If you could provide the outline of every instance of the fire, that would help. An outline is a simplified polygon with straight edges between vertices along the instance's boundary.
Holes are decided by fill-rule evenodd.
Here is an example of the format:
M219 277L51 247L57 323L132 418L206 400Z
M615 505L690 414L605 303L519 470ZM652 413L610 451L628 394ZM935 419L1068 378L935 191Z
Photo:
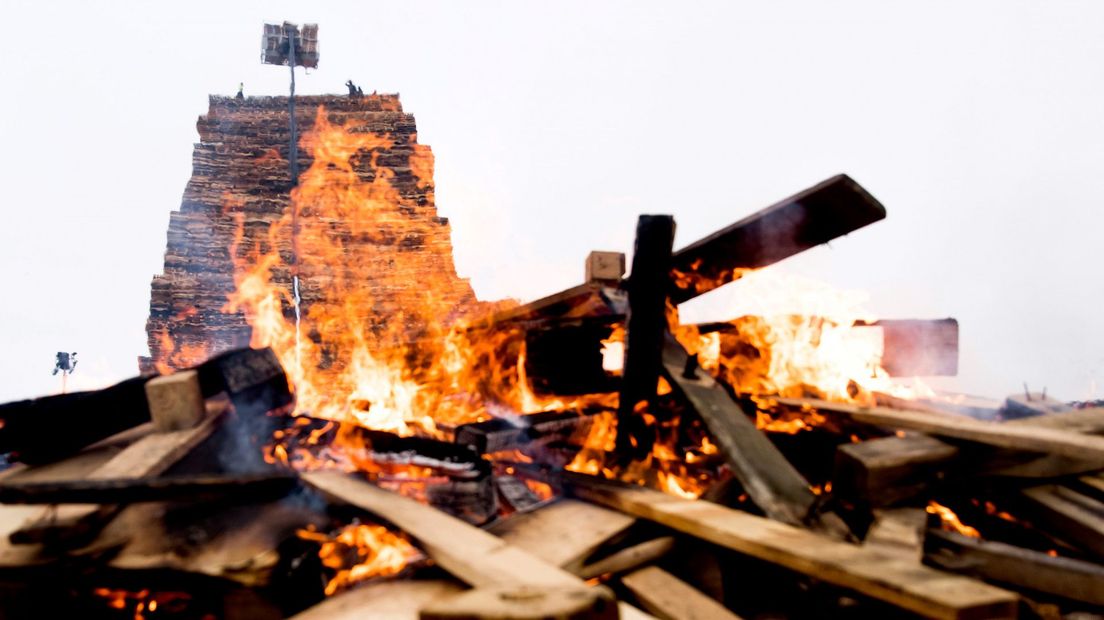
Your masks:
M159 610L170 615L178 615L187 612L192 599L191 595L181 592L153 592L148 589L133 591L122 589L99 587L92 590L93 596L103 599L110 609L132 613L133 620L144 620Z
M358 582L373 578L397 575L413 562L421 559L423 554L402 535L395 533L380 525L353 523L332 534L324 534L313 529L303 529L296 532L300 538L320 543L319 556L324 566L333 570L335 574L325 586L326 596L332 595Z
M938 503L933 500L929 502L926 508L926 512L930 514L938 515L941 521L943 529L956 532L968 536L976 538L981 538L980 532L973 527L963 524L955 513L949 508Z
M414 216L432 205L433 156L429 148L373 131L364 123L331 124L324 109L319 109L313 130L303 136L302 145L314 158L291 197L300 215L297 243L290 243L292 210L270 226L267 247L233 248L236 289L223 310L244 313L252 329L252 346L274 348L295 387L298 413L405 435L442 436L441 427L487 419L501 410L516 414L579 406L587 399L561 400L541 397L533 393L525 375L524 333L517 329L474 327L474 319L493 305L477 302L456 286L459 280L433 263L438 251L450 252L438 218ZM304 312L300 329L296 330L290 289L291 257L279 249L298 246ZM407 169L423 195L413 196L401 189L396 169ZM348 240L369 240L348 251ZM379 293L398 291L397 302ZM407 166L395 166L395 157L403 157Z

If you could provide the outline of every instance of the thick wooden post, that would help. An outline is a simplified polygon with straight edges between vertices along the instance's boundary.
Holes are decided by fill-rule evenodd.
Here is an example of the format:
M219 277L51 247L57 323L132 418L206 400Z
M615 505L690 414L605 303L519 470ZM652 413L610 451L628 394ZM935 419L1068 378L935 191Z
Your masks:
M661 350L668 327L666 315L667 297L671 289L670 266L675 227L674 218L668 215L641 215L638 220L631 273L628 282L629 309L627 314L625 352L618 416L617 451L623 458L631 455L642 456L650 451L654 440L654 429L650 429L635 411L640 403L653 401L656 395L661 365Z

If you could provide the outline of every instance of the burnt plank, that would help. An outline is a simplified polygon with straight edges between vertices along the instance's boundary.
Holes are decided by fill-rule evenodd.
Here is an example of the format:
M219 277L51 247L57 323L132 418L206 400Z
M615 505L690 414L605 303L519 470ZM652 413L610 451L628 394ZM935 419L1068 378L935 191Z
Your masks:
M1104 566L1070 558L1054 557L1041 552L1025 549L1002 543L972 538L958 533L929 529L925 534L924 563L946 570L1033 591L1100 606L1104 604Z
M0 484L0 504L123 504L165 501L206 501L228 499L239 501L252 501L274 499L284 496L296 486L298 477L291 473L267 473L257 474L130 478L93 479L41 482L9 483Z
M840 174L749 216L677 251L672 258L672 268L683 276L675 278L679 283L672 292L672 302L681 303L740 277L739 269L765 267L813 247L827 242L885 218L885 208L864 188L845 174Z
M568 474L565 478L568 490L577 497L656 522L688 535L870 597L929 618L955 619L1016 618L1017 595L969 578L953 575L919 565L915 562L825 537L810 531L708 502L687 500L649 489L616 484L590 476Z
M1030 507L1035 521L1048 525L1048 532L1066 541L1076 543L1097 556L1104 558L1104 503L1070 488L1057 485L1042 485L1022 490L1020 494Z
M642 456L650 452L654 441L654 429L648 429L636 411L641 403L655 401L661 365L661 352L668 325L666 313L668 294L671 286L670 275L671 253L675 231L674 217L666 215L641 215L638 220L631 273L628 282L629 307L626 322L624 365L617 418L618 422L617 445L619 454Z
M817 499L807 482L749 417L722 386L707 373L699 368L688 368L689 354L673 337L668 337L664 345L662 360L665 374L672 387L686 399L702 418L734 473L754 502L770 518L792 525L804 523Z

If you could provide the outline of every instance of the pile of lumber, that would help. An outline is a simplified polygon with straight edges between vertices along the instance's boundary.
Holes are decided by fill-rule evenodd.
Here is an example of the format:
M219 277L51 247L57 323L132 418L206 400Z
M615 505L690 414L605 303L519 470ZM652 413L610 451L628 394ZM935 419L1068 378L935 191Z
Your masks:
M673 253L674 220L667 216L641 216L630 277L623 281L623 259L603 252L590 257L586 284L488 318L472 329L521 329L532 346L530 377L551 393L617 392L618 409L566 410L458 426L443 438L403 437L287 415L293 403L286 377L271 351L234 351L172 376L136 378L105 391L0 405L0 448L21 462L0 474L0 609L2 617L126 617L484 619L741 618L1053 618L1104 610L1104 409L1072 409L1035 394L1012 398L984 421L934 401L884 400L883 406L747 396L704 370L676 338L667 308L738 278L742 269L764 266L884 218L883 207L851 179L840 175ZM679 430L705 434L717 451L696 466L713 486L696 499L618 480L618 473L651 460L665 415L677 415ZM340 433L353 433L374 460L375 472L266 458L275 429L325 445ZM899 340L900 365L952 370L946 350L957 354L957 324L911 321L888 328L886 341ZM333 588L336 573L384 552L330 544L334 532L379 525L403 541L408 553L393 567ZM614 449L601 456L603 476L566 472L558 455L573 453L599 416L615 417L618 431ZM626 330L623 372L614 377L593 367L595 347L614 325ZM827 422L793 436L757 429L756 414L805 416L814 411ZM387 467L420 468L425 477L401 483L378 474Z

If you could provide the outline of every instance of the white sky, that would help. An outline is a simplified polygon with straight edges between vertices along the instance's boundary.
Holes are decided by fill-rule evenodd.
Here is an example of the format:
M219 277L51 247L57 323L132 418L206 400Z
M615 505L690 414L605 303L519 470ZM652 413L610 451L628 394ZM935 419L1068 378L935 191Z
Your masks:
M886 318L957 317L961 323L961 373L942 386L1001 398L1027 383L1064 399L1087 398L1104 378L1104 296L1099 257L1104 217L1104 6L1101 2L668 2L251 2L107 3L5 0L0 107L0 266L0 401L57 391L60 380L50 375L56 350L79 351L77 386L98 386L136 373L136 357L144 353L150 277L161 271L167 223L189 177L196 118L206 112L208 93L233 94L240 80L251 95L287 93L287 70L259 64L263 21L317 22L320 26L320 68L298 79L299 93L340 93L350 77L367 91L401 92L404 108L417 116L420 139L436 153L439 211L452 219L457 266L483 299L541 296L581 282L585 254L592 249L629 250L639 213L674 213L682 245L838 172L848 172L886 205L889 219L779 265L779 269L870 293L869 309ZM732 312L711 299L715 319Z

